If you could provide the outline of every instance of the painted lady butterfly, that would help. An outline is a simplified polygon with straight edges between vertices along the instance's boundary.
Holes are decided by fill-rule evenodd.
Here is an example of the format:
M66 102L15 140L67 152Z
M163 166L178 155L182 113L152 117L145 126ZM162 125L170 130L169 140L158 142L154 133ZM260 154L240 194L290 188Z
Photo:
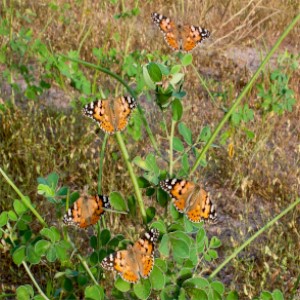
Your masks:
M105 211L105 209L110 208L109 197L100 195L96 195L94 196L84 196L80 197L66 213L63 218L63 222L68 225L75 225L81 228L85 228L89 226L93 225L97 223L100 217Z
M170 196L175 207L180 213L184 213L191 222L198 223L203 220L215 221L217 216L215 209L215 207L209 198L208 193L197 184L189 181L173 178L175 179L168 179L160 182L161 188L167 192Z
M204 40L210 36L210 32L206 29L197 26L189 25L177 25L169 18L155 12L151 14L153 22L157 25L164 34L164 38L167 43L173 50L177 50L184 51L188 52L192 50Z
M101 263L102 268L108 270L117 272L122 278L124 280L131 283L137 283L140 277L145 278L149 277L154 265L154 255L155 245L159 236L159 230L152 228L141 237L132 245L127 248L127 250L121 250L107 256Z
M125 129L132 111L136 106L136 102L134 98L128 96L124 96L115 100L111 106L111 101L105 100L98 100L88 104L83 108L83 114L91 118L96 121L99 125L101 129L107 133L112 134L117 131L121 131Z

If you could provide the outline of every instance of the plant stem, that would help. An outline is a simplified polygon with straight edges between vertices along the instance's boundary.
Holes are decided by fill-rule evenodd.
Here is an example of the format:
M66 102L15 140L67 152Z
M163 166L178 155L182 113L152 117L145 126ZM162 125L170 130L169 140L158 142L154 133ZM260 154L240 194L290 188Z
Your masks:
M48 300L50 300L44 293L36 281L33 275L30 270L30 269L25 261L22 261L22 264L31 280L41 296L45 299Z
M129 155L127 151L126 147L120 132L116 132L116 137L123 155L123 157L127 166L128 171L130 175L134 188L137 199L142 217L145 224L147 223L146 213L142 197L138 184L137 179L130 161Z
M63 55L59 55L62 57L71 61L79 63L87 67L89 67L100 71L109 75L110 76L114 78L122 84L128 91L131 96L136 99L137 97L136 93L134 91L121 77L107 69L97 65L83 61L83 60L73 58ZM153 134L146 119L143 111L139 103L137 103L137 107L141 117L144 126L145 126L147 133L154 148L156 152L160 155L161 155L157 144Z
M216 138L218 134L233 112L234 112L241 101L253 85L260 73L272 56L287 35L296 24L300 18L300 14L298 14L292 22L288 26L279 38L273 47L259 67L253 76L234 103L218 125L212 134L210 138L200 153L195 163L190 172L190 176L195 172L200 162L212 143Z
M215 277L220 271L223 267L229 263L229 261L236 257L240 252L254 240L261 234L274 224L281 218L294 208L296 205L300 204L300 198L297 199L297 200L290 205L283 211L273 219L269 222L262 228L258 231L251 237L247 240L229 256L228 256L226 260L215 269L209 277L211 279Z
M173 142L174 132L176 123L177 122L172 119L171 127L170 138L169 136L170 147L170 151L169 155L170 159L169 166L169 173L170 177L172 177L173 171Z
M22 202L27 208L31 210L31 212L35 215L38 220L44 227L48 227L47 223L44 220L40 215L35 209L30 202L30 201L29 197L23 195L19 189L16 186L10 179L2 169L3 168L0 168L0 172L8 183L15 191L19 196Z
M105 150L107 142L109 136L106 132L103 139L103 141L100 153L99 164L98 182L98 194L102 194L102 181L103 165Z
M91 271L85 260L80 256L82 255L77 254L78 259L80 260L83 266L89 275L92 280L95 284L95 285L99 286L99 284L96 280Z

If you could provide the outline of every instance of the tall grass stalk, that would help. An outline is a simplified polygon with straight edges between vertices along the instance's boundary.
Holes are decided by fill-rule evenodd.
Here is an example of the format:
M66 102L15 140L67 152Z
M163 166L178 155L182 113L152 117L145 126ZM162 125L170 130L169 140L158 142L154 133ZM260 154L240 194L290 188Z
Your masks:
M210 138L202 150L197 158L195 163L191 169L190 176L195 172L200 163L210 146L216 138L220 131L223 127L232 114L236 109L244 97L253 85L260 73L284 39L293 28L300 19L300 13L294 19L288 26L284 31L268 54L267 55L251 79L241 93L234 103L225 115L212 134Z
M102 146L100 151L99 160L99 165L98 182L98 194L102 194L102 183L103 165L104 157L107 141L109 136L106 132L103 139Z
M35 215L38 220L44 227L48 227L47 223L44 220L41 216L32 205L30 202L29 197L23 195L22 193L12 181L0 167L0 172L5 179L8 183L15 191L19 196L21 200L22 203Z
M225 259L225 261L218 266L211 274L209 277L211 279L215 277L220 271L225 266L242 251L245 247L249 245L260 235L269 228L275 224L278 220L284 216L290 211L297 205L300 204L300 198L297 199L297 200L290 205L283 211L269 222L252 236L247 240L239 247L229 256Z

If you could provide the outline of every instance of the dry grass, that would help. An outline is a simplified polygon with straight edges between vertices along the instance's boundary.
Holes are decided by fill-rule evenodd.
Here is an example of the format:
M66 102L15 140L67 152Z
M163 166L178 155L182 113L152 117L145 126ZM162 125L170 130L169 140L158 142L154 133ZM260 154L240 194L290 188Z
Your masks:
M49 4L42 1L16 1L15 8L21 15L32 14L30 25L21 17L14 20L15 33L21 26L32 27L35 36L47 43L53 52L66 53L70 50L80 50L81 59L96 62L92 52L93 47L103 47L105 52L115 47L119 53L117 59L122 60L122 56L136 50L151 52L158 49L164 52L170 52L157 29L151 25L150 12L158 11L181 21L208 28L212 33L212 38L193 54L194 64L207 81L212 92L228 93L224 100L220 97L215 103L211 102L193 70L189 68L185 85L187 93L185 111L186 121L196 134L206 124L214 128L223 115L222 107L228 107L248 80L260 59L259 55L267 50L299 10L299 1L282 2L278 0L266 1L229 1L223 4L218 1L180 1L176 4L172 1L152 1L139 3L140 14L136 17L122 18L116 21L112 16L125 10L121 4L113 5L108 1L58 1L59 9L55 10ZM282 116L271 114L263 119L257 106L259 100L254 89L245 100L255 109L255 121L247 125L255 134L255 139L250 141L245 136L243 128L232 128L232 135L227 144L218 149L210 149L208 166L201 170L200 178L205 179L219 209L220 225L209 229L210 233L218 235L223 243L220 253L221 259L291 202L299 195L300 120L299 89L299 70L293 76L290 88L295 90L297 101L292 113L287 113ZM46 99L44 109L39 109L36 104L29 104L8 114L0 114L1 164L23 192L31 196L40 211L46 213L48 220L55 222L54 212L44 203L40 203L36 193L36 178L54 171L59 173L64 184L80 190L85 184L96 191L98 171L98 150L101 143L94 125L83 120L79 113L59 112L48 107L54 101ZM242 299L251 299L264 289L281 289L287 297L296 293L295 281L299 275L300 227L299 207L253 244L220 273L220 279L228 288L237 289ZM117 146L111 137L106 156L103 185L106 192L119 189L124 194L129 193L131 188L128 182L124 165L111 159L111 153L115 151L119 155ZM298 25L280 47L299 54L300 26ZM2 180L0 186L0 209L8 209L15 195ZM111 216L109 223L116 230L129 224L128 218L123 217L119 219ZM105 75L99 74L97 83L113 90L114 84ZM147 153L148 146L140 142L132 148L132 156L140 149ZM69 101L72 92L67 84L60 102ZM255 63L242 53L248 49L254 54ZM227 147L230 142L234 147L234 157L229 157ZM118 62L108 65L112 70L121 73ZM5 265L10 265L9 256L1 254L1 261L5 258ZM154 129L157 122L156 118L148 111ZM134 1L126 1L126 9L134 8ZM266 80L269 70L261 80ZM232 52L242 54L233 57ZM6 99L7 95L2 93L1 98Z

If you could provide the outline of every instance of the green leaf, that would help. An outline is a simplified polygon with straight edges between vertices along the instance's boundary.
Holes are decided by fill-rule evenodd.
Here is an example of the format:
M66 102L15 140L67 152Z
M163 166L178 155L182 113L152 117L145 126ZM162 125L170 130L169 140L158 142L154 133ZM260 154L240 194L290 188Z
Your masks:
M3 211L0 215L0 228L7 224L8 218L8 213L5 211Z
M150 89L155 90L156 86L154 82L152 80L149 74L148 70L146 66L143 66L143 76L146 84Z
M55 190L48 185L44 184L39 184L37 190L38 188L38 194L40 195L44 195L46 197L54 197L55 195Z
M39 240L35 245L35 252L40 256L45 255L46 251L47 251L51 244L49 241L45 240Z
M48 228L43 228L40 232L41 235L46 237L51 240L52 243L54 243L56 239L56 236L54 232Z
M190 129L184 124L186 123L181 122L180 124L179 122L178 128L179 132L183 137L185 141L188 145L192 145L192 133Z
M151 290L151 285L149 280L141 280L141 281L134 285L133 289L136 296L140 299L146 299L150 296Z
M199 135L198 140L199 141L205 142L206 143L208 141L211 136L211 131L209 126L204 126L206 127L203 127Z
M213 236L210 241L209 246L209 248L217 248L221 246L222 244L220 240L215 236Z
M52 242L56 242L60 240L60 233L58 229L54 226L51 226L50 229L52 231L54 239Z
M41 258L41 256L36 253L35 250L34 246L30 244L26 247L26 255L27 261L31 263L32 264L38 264L40 262Z
M174 65L171 69L170 74L174 74L178 73L181 69L181 65Z
M90 242L89 242L91 247L94 249L96 249L98 245L98 240L96 236L94 235L90 237ZM101 241L101 236L100 238ZM101 233L99 234L101 235Z
M168 269L168 267L167 263L164 259L160 259L158 258L156 259L155 260L155 266L156 266L164 273L166 273Z
M26 254L26 250L25 246L20 246L20 247L16 249L13 253L13 260L15 264L19 265L21 264L24 259L25 261Z
M120 211L126 211L128 210L127 205L122 195L118 192L111 192L110 195L110 202L113 208Z
M60 241L54 245L55 249L55 252L58 259L62 262L68 261L69 257L69 255L67 251L68 248L64 245L65 241Z
M164 272L158 267L155 264L153 268L153 269L150 275L150 281L154 290L160 290L164 288L166 279L165 278Z
M126 282L121 278L120 277L115 281L114 285L118 290L124 293L129 291L131 286L130 287L130 283Z
M151 222L153 219L155 215L156 211L154 207L150 207L146 209L147 223Z
M281 291L277 289L275 290L274 290L272 294L273 300L284 300L284 297Z
M226 300L239 300L238 293L236 291L232 291L227 295Z
M260 300L272 300L272 295L271 293L267 291L263 291L262 293L261 291Z
M181 258L188 258L189 256L189 246L186 242L185 240L178 238L177 239L175 235L171 235L170 239L171 245L174 255Z
M102 246L106 245L109 241L111 237L111 234L109 230L107 229L103 229L100 234L100 239Z
M158 63L155 64L160 68L161 73L164 75L169 75L170 73L169 69L166 65Z
M164 234L161 240L159 247L159 251L161 254L162 255L168 257L169 255L169 250L170 252L169 245L169 238L168 234Z
M18 218L14 211L10 210L9 212L8 210L8 218L13 221L17 221L18 219Z
M170 81L170 83L175 89L176 84L177 84L184 78L184 74L182 73L177 73L173 75Z
M183 112L183 107L181 101L178 99L174 99L176 100L172 101L172 119L175 121L179 121L181 119Z
M25 205L19 200L15 199L13 204L15 212L20 216L22 214L27 211L27 209Z
M102 287L98 285L94 285L92 286L86 286L84 294L85 294L85 298L88 299L99 300L104 299L104 291Z
M161 220L158 220L156 221L151 224L151 228L155 228L158 229L161 234L167 233L165 232L167 231L165 223Z
M140 168L146 171L151 171L151 166L148 165L146 161L143 160L140 156L136 156L133 160L132 162L138 166Z
M181 160L182 164L182 168L185 173L188 174L189 172L190 167L188 158L188 154L186 153L182 155L182 159Z
M180 152L184 151L184 147L182 142L181 141L178 137L173 137L173 146L174 150Z
M47 181L50 187L55 190L56 189L58 184L59 176L57 173L53 172L54 173L50 173L47 177Z
M223 283L219 281L215 281L211 283L211 287L221 295L223 295L223 294L225 290Z
M19 286L16 291L17 299L20 300L31 300L34 295L34 291L32 287L28 284L20 286Z
M188 53L189 54L185 54L181 59L181 63L182 61L183 66L187 66L191 64L193 59L192 54Z
M157 193L157 202L161 205L159 206L165 207L167 205L169 197L167 192L166 192L160 188L158 188Z
M151 186L151 184L148 180L141 176L139 177L138 178L138 182L139 188L146 188L150 186Z
M190 287L203 288L201 289L209 287L209 281L204 278L199 277L195 277L187 280L183 283L183 287L188 288L186 287Z
M46 254L46 257L49 262L54 262L56 259L57 258L55 246L54 245L50 245L50 246Z
M213 259L217 259L218 258L218 254L217 251L213 250L208 250L207 254Z
M160 82L162 79L162 73L159 67L154 63L150 63L147 65L147 69L150 77L153 82Z

